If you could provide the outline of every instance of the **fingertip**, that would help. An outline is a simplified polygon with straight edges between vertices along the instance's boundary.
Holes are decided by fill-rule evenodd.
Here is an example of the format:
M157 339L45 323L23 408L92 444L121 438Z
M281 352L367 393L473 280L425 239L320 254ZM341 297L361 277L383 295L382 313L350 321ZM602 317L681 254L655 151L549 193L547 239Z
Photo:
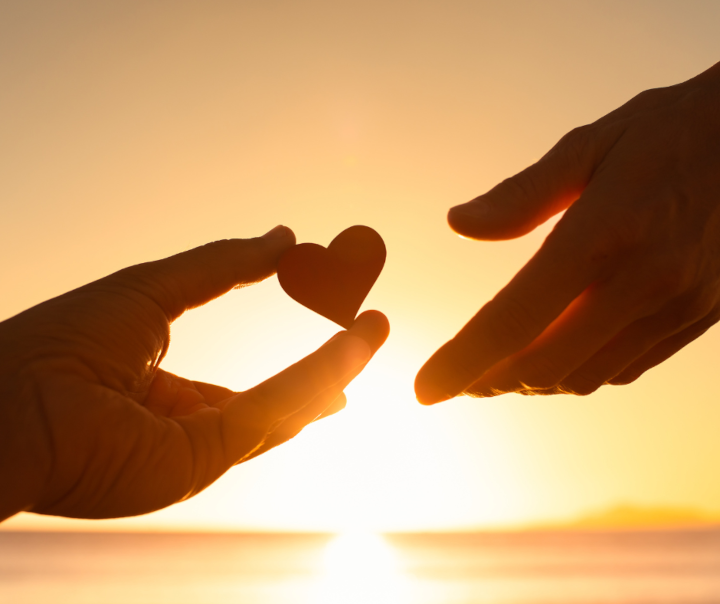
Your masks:
M510 184L514 179L509 179L488 192L466 203L455 206L448 211L447 220L451 229L459 235L466 238L485 241L501 241L520 237L530 232L551 216L540 214L538 209L528 208L518 203L510 203L515 187Z
M447 217L448 226L456 233L464 237L474 238L477 233L482 230L484 224L484 220L490 213L490 205L480 198L477 198L469 202L452 207L448 212Z
M347 332L363 339L369 346L373 354L383 345L389 335L390 329L389 321L385 315L379 311L375 310L370 310L364 312L358 316L352 326Z
M417 400L424 405L431 405L446 401L462 394L468 386L476 381L477 377L472 375L464 368L463 364L458 362L455 349L456 343L452 340L444 345L422 366L417 375L414 386Z
M278 225L260 237L263 239L272 242L295 243L295 234L289 227L282 225Z
M278 225L260 237L256 238L256 241L260 242L266 250L272 250L272 253L276 255L278 260L289 249L295 246L296 242L296 238L294 233L289 227L282 225Z
M527 222L524 217L502 212L492 212L488 201L474 200L473 201L451 208L448 213L447 220L450 227L454 232L464 238L483 241L501 241L516 238L524 235L534 229L536 225Z
M335 414L339 412L345 408L347 404L347 398L345 394L341 392L339 396L329 406L312 421L318 421L325 418Z
M417 401L424 406L430 406L453 398L442 385L442 376L438 370L437 364L432 357L419 371L415 380L414 387Z
M414 387L417 401L424 406L431 406L448 400L454 397L445 393L442 388L438 387L434 380L428 379L427 372L422 370L426 369L423 367L418 374L415 381Z

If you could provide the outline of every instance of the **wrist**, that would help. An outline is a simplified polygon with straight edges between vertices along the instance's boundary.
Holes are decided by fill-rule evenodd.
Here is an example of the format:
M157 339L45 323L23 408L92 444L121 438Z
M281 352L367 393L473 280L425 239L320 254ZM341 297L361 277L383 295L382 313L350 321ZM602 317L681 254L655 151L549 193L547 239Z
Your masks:
M39 499L50 474L52 462L51 447L38 393L29 372L18 366L17 359L10 358L9 352L15 350L7 336L7 323L0 326L0 522L22 511L30 511Z

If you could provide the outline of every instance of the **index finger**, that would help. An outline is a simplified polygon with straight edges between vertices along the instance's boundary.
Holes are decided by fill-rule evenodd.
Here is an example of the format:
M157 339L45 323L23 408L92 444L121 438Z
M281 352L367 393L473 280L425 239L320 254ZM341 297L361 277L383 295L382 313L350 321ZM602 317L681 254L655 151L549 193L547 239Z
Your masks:
M384 342L389 332L388 322L384 315L376 311L368 311L359 316L350 330L339 333L310 355L259 385L230 399L222 409L225 439L232 464L248 452L248 443L253 448L259 444L272 429L286 418L297 412L321 395L331 396L328 405L339 395L347 384L364 366Z
M319 394L332 386L343 382L346 377L365 364L377 350L387 337L388 329L387 320L383 314L376 311L368 311L359 316L349 330L338 333L315 352L271 378L244 393L266 405L271 412L279 419L297 411Z
M593 282L599 277L605 258L587 238L588 229L579 228L573 218L580 206L576 203L559 222L538 251L510 282L467 323L454 338L441 347L420 369L415 382L416 397L420 403L430 405L450 399L462 393L486 371L502 359L524 348L536 338Z

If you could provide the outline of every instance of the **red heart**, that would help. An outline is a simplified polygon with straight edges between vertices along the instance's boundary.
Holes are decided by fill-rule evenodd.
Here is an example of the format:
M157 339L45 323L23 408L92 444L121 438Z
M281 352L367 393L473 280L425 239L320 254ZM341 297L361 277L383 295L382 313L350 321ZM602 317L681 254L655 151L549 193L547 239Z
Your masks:
M279 262L277 274L281 286L289 296L301 304L347 329L351 327L359 308L380 274L386 258L386 250L383 240L378 233L369 227L359 225L348 228L338 235L327 248L311 243L299 244L285 252Z

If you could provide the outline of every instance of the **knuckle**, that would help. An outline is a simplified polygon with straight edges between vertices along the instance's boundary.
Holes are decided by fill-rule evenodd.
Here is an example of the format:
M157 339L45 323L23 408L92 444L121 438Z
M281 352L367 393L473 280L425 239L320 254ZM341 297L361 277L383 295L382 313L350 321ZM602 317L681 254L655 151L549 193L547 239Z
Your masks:
M361 367L359 360L355 356L351 362L344 350L342 336L324 345L314 353L300 361L294 366L298 375L304 382L311 393L320 393L355 374Z
M560 154L567 163L571 165L584 164L589 151L593 148L595 136L595 129L590 125L584 125L573 129L564 135L550 152L553 154Z
M230 244L231 240L225 239L220 239L205 244L199 247L204 251L215 252L222 251Z
M267 258L265 242L261 237L253 239L229 239L219 240L200 246L203 253L196 256L198 264L198 272L207 276L208 281L216 280L219 272L230 270L232 281L245 285L260 281L267 276L266 272Z
M570 376L563 380L561 384L562 390L567 393L582 396L586 396L591 394L598 390L606 381L594 375L583 373L578 373Z
M110 277L114 282L126 295L130 292L150 301L166 315L168 319L181 314L186 304L183 290L179 285L177 281L164 271L158 268L157 263L150 262L122 269Z
M691 294L680 297L674 308L669 321L673 329L679 330L704 319L711 317L715 308L716 300L705 292L692 292Z
M612 212L601 217L597 216L593 217L594 226L585 230L591 234L590 255L591 262L602 263L612 260L626 260L628 255L634 252L645 240L643 227L641 218L638 213L626 208L614 208Z
M634 277L634 284L626 284L635 288L639 308L644 311L651 309L657 312L673 300L674 309L672 322L680 325L689 318L693 319L704 315L704 311L709 310L708 302L703 296L694 293L689 296L687 292L691 289L693 276L686 266L677 260L666 262L655 260L650 266L646 266L639 277L634 273L628 277ZM642 279L641 283L637 283L638 279Z
M672 87L662 87L658 88L653 88L642 91L630 99L621 109L632 110L631 116L635 118L639 117L641 118L648 113L667 105L671 101L677 97L679 91Z
M241 393L243 397L244 428L248 431L264 434L268 428L268 418L276 405L277 401L272 391L261 384L261 385L249 389Z
M547 390L552 389L559 384L567 374L566 370L557 359L546 355L533 355L527 357L520 362L514 372L521 384L532 390Z
M108 279L121 286L131 288L137 285L148 286L155 282L155 272L153 269L153 263L144 263L124 268L109 276Z
M204 271L211 275L217 269L219 264L223 264L231 270L235 280L239 280L246 271L248 266L252 266L258 261L259 253L258 246L251 240L236 239L234 240L227 239L210 242L201 247L203 254L198 256L198 262L202 263Z
M685 292L690 285L690 278L691 276L684 266L677 262L653 268L648 285L648 294L655 298L666 299L671 299L679 296Z
M339 382L343 376L338 363L330 361L329 362L313 363L304 363L299 367L303 370L301 376L303 383L303 392L308 392L310 397Z
M500 194L499 198L502 199L502 205L510 209L521 209L533 200L537 199L539 189L538 184L531 174L525 170L501 182L497 189Z
M578 270L589 271L601 278L608 276L620 266L626 264L630 258L634 257L644 243L643 228L640 217L628 210L598 211L594 208L582 207L579 202L569 208L565 217L557 223L544 242L543 248L550 254L571 260Z
M628 385L636 381L640 377L641 373L631 373L627 372L629 373L624 373L607 380L607 384L620 386L621 385Z
M237 257L241 258L247 255L257 255L259 252L261 239L221 239L205 244L200 248L212 258L228 256L229 257Z
M627 262L645 242L644 229L641 217L628 209L614 208L611 212L604 208L589 208L580 201L568 209L565 218L559 221L548 235L542 247L558 256L572 259L585 270L589 270L599 275L609 268L615 268L618 264Z
M718 302L717 297L717 292L709 293L705 291L699 292L695 291L683 301L679 314L679 325L684 326L717 314L718 310L716 306ZM713 322L717 322L717 317Z
M632 98L632 102L639 105L655 105L659 100L664 98L665 88L652 88L640 92Z

